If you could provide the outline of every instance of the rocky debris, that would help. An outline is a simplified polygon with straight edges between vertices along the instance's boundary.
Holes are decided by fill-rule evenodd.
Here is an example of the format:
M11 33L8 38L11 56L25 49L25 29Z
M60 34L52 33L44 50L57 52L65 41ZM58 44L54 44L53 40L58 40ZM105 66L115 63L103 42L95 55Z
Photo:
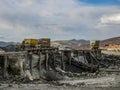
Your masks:
M110 73L105 71L101 71L99 70L100 68L109 69L119 69L120 67L120 57L118 56L112 56L102 55L102 57L98 59L99 63L99 68L93 65L94 66L90 66L86 64L83 63L85 62L81 62L78 60L72 60L72 62L70 66L68 62L65 62L65 68L67 69L62 70L60 65L59 64L60 62L58 58L58 61L56 63L55 69L54 67L53 69L51 65L53 65L51 62L49 70L46 70L44 64L45 63L44 61L45 57L43 55L42 58L42 65L41 69L40 74L39 74L37 66L37 61L39 57L38 56L33 54L33 60L32 64L33 74L31 75L29 68L25 71L23 71L24 73L25 74L18 77L17 78L16 73L12 73L7 79L0 78L1 79L0 83L5 84L5 83L16 84L44 84L50 84L60 86L70 86L81 87L86 86L84 87L91 86L103 86L101 87L107 86L118 85L120 81L119 77L120 73L118 72L113 75ZM15 70L15 68L20 68L20 67L22 61L22 59L24 63L24 58L21 56L12 56L8 58L13 60L10 61L12 62L9 62L11 69ZM13 87L11 84L9 87ZM22 67L21 67L22 70L24 68ZM76 69L76 72L73 71L75 71ZM94 69L95 67L95 71ZM18 62L19 61L21 62ZM77 66L77 69L76 68ZM94 71L91 71L92 70Z
M62 83L74 86L76 85L77 86L82 86L85 87L90 86L94 87L92 86L96 87L100 86L103 87L114 86L118 85L120 81L119 82L115 80L117 79L114 77L103 77L99 78L96 78L84 79L70 80L63 80L58 82L60 83L64 84Z
M101 58L99 60L100 67L105 68L115 68L119 69L120 67L120 56L109 55L105 55L103 54Z
M54 71L55 70L50 70L52 71L47 71L45 74L46 80L49 81L54 81L63 80L64 76L59 73Z

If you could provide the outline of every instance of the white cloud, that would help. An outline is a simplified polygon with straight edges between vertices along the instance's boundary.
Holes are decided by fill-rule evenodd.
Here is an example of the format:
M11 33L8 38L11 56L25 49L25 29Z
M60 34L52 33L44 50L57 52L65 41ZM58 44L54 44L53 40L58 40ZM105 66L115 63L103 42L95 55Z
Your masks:
M0 0L0 35L7 37L0 40L6 40L13 41L11 40L20 41L25 38L34 38L49 37L53 39L69 39L74 38L81 39L79 38L92 39L101 39L109 37L110 37L114 34L109 33L108 29L110 28L108 27L103 28L99 27L96 28L96 27L99 22L100 17L102 23L106 23L110 22L111 19L107 19L108 15L110 17L115 13L120 13L119 8L118 6L92 6L84 5L79 2L76 1L78 0ZM118 29L120 27L114 28L116 27L110 27L116 29L116 34L113 35L118 35L120 32ZM107 35L105 37L104 32L105 31ZM116 22L117 22L118 19L117 19L113 21ZM111 31L112 33L112 28Z
M108 15L102 17L101 19L101 23L106 24L120 24L120 13L116 14Z

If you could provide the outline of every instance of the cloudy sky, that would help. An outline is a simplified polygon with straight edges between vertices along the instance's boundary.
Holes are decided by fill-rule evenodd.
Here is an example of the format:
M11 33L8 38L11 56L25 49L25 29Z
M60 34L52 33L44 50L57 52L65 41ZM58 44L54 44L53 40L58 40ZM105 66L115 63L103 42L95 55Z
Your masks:
M0 41L21 41L25 38L39 38L46 37L50 38L54 40L73 39L73 38L78 39L85 39L89 40L96 39L104 39L112 37L120 36L120 0L0 0Z

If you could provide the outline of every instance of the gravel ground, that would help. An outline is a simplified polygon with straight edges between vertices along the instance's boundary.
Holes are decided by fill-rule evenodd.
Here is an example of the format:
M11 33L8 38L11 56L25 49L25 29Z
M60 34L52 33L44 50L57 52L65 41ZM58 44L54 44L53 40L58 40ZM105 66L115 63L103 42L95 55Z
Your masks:
M38 81L34 81L26 83L22 84L24 83L18 83L18 81L16 85L16 82L8 83L7 82L4 84L3 85L1 81L0 88L0 90L109 90L107 89L112 90L120 90L120 78L118 73L116 74L107 74L103 76L104 75L97 76L99 77L93 77L92 79L92 75L90 76L91 75L84 77L75 77L77 78L70 77L69 79L56 81L48 81L50 82L45 81L43 82L39 80Z
M11 85L12 84L8 85L10 84L4 84L0 86L0 90L109 90L107 89L112 90L120 90L120 87L81 87L67 86L63 85L65 86L56 86L45 84L27 84L15 85L17 84Z

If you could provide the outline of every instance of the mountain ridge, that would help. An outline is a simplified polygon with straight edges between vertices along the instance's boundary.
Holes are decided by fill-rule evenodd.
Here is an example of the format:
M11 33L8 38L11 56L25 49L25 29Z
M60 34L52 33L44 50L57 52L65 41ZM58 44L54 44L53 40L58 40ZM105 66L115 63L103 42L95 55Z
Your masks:
M75 39L70 39L72 40L61 40L51 41L51 45L54 46L70 46L71 47L80 46L83 45L81 46L88 45L89 45L90 41L91 40L78 39L79 40ZM114 38L110 38L100 41L100 46L104 46L108 44L115 44L120 45L120 37L112 37ZM18 42L8 42L0 41L0 47L10 47L8 46L13 45Z

